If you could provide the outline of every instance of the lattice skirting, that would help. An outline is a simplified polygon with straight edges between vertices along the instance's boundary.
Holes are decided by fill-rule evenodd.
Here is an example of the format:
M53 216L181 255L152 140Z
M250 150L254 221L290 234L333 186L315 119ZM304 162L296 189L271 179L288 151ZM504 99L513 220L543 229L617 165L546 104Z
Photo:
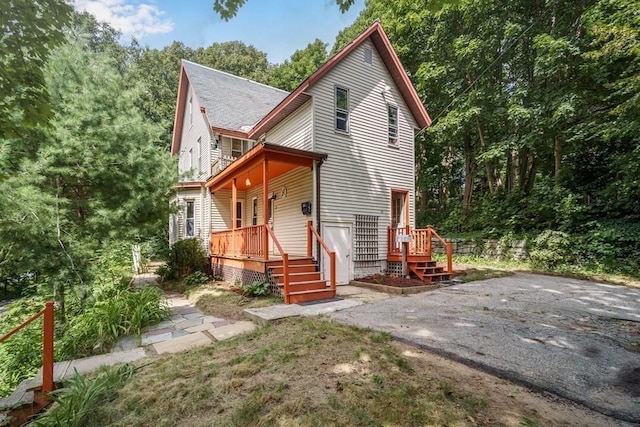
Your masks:
M391 276L400 277L402 276L403 270L402 266L402 262L394 262L391 261L387 262L387 274Z
M222 280L241 285L251 284L256 281L261 282L267 281L266 274L250 270L223 265L213 265L214 277Z

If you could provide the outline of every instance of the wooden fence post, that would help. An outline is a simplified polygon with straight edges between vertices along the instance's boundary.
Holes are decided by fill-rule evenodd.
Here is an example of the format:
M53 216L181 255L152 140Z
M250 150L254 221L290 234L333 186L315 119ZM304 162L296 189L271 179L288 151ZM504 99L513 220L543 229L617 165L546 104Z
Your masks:
M43 326L43 336L42 375L42 390L45 394L53 391L54 383L53 373L54 371L54 302L48 301L45 306Z

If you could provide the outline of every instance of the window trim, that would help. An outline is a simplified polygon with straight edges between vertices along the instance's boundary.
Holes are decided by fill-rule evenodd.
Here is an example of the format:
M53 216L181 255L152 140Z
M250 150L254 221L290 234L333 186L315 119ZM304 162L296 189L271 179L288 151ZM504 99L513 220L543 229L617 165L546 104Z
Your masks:
M253 196L252 201L252 217L251 222L252 220L252 226L255 226L259 224L257 224L258 216L258 198Z
M197 141L198 153L198 173L199 175L202 171L202 137L200 136Z
M334 130L339 133L346 134L350 133L350 113L349 109L350 105L350 90L342 86L338 85L334 85ZM338 90L346 92L347 100L347 109L338 109ZM338 117L339 112L346 115L345 121L345 125L346 129L339 129L337 125Z
M192 200L185 200L185 226L184 235L188 238L195 237L195 200L191 199ZM192 217L189 217L189 207L190 203L192 207ZM192 223L191 229L192 233L189 235L189 224L190 219Z
M387 103L387 120L388 124L387 128L388 138L388 143L393 146L397 146L399 139L399 107L390 103ZM391 125L390 114L391 109L395 110L395 125ZM395 130L395 136L392 135L392 130Z

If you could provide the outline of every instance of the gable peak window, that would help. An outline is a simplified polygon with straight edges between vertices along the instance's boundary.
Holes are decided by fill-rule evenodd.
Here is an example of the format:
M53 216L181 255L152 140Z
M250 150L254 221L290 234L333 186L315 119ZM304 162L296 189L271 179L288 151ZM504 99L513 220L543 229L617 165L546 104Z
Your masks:
M365 47L364 50L364 62L368 64L372 64L373 55L372 54L372 49L367 47Z
M349 93L348 89L337 86L335 88L335 130L343 132L349 132Z
M388 104L387 103L388 117L388 136L390 144L397 144L398 138L398 107Z
M193 123L193 98L191 95L189 98L188 105L189 123L190 127Z

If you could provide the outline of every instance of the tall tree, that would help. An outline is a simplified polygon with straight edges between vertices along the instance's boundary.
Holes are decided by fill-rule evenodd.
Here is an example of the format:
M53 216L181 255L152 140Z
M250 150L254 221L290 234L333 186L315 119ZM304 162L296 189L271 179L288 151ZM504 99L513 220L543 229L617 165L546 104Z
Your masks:
M293 90L323 64L328 59L327 50L327 44L318 39L313 42L308 44L305 49L297 50L292 54L291 58L276 66L271 70L269 78L269 84L276 87L289 91Z

